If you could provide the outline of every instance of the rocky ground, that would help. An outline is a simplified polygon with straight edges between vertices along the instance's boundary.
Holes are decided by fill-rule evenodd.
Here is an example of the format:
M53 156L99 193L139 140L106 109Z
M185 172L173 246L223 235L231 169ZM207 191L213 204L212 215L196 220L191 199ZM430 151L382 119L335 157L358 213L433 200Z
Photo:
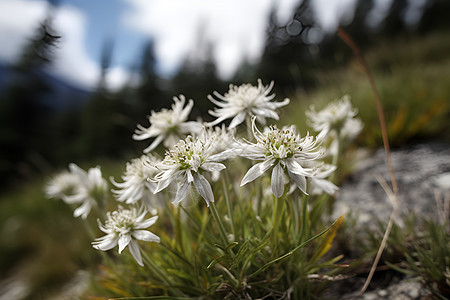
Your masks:
M398 186L398 197L400 213L397 221L401 223L401 217L412 212L432 218L438 218L442 211L436 202L442 204L444 196L450 192L450 146L443 143L434 142L434 143L419 144L404 148L391 150L392 163ZM358 224L374 226L376 218L387 222L392 211L392 206L385 192L378 181L377 176L382 177L387 183L391 182L386 161L384 149L380 149L356 165L357 169L342 186L336 197L334 215L339 216L350 211L359 213ZM435 198L440 195L440 199Z
M438 142L413 145L399 149L393 149L391 154L393 167L398 184L398 192L399 214L395 222L401 226L403 217L411 213L440 221L448 218L449 203L444 204L444 197L450 198L450 145ZM377 176L382 178L389 183L390 179L384 149L379 149L358 164L357 169L342 186L336 197L334 216L339 216L344 213L357 212L358 216L357 225L362 227L377 228L377 219L387 224L393 209L390 200L378 181ZM353 297L355 294L345 294L344 298L348 297L352 299L383 299L406 300L432 299L429 293L420 282L420 278L403 278L398 276L390 279L389 285L384 285L368 291L362 297ZM362 287L363 281L356 285ZM377 286L375 282L372 286Z

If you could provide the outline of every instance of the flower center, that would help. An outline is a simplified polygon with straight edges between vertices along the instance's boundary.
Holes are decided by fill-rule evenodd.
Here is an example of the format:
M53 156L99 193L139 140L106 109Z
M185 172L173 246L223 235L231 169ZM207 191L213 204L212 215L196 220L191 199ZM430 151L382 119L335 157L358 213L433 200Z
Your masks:
M171 164L177 164L182 170L186 169L190 169L196 172L206 159L206 147L204 143L200 140L193 141L192 137L188 136L185 140L181 141L177 144L166 154L165 161Z
M296 150L301 149L298 135L294 133L292 129L286 129L280 130L275 126L271 126L266 134L264 139L262 140L263 146L267 151L265 156L271 156L277 159L284 159L293 156Z
M234 89L229 91L228 95L224 95L229 98L234 105L239 106L243 108L251 108L254 104L255 100L257 99L260 94L260 92L258 88L248 84L237 87L235 86L234 85Z
M111 212L107 212L107 219L105 223L105 227L111 229L118 234L130 231L132 231L133 227L134 227L135 215L132 210L122 210L124 209L116 211Z

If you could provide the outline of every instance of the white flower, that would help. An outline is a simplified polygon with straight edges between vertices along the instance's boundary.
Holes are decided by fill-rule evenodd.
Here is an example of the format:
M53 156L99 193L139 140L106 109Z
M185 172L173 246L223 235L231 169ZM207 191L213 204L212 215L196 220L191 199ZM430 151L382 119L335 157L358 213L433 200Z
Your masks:
M154 156L150 154L140 156L140 158L133 159L128 163L126 165L126 170L122 178L123 182L119 183L111 179L112 183L119 189L113 189L112 191L115 195L117 200L129 204L135 204L141 201L144 206L149 210L151 210L157 206L156 200L153 193L156 189L156 183L148 180L149 177L153 177L159 170L154 166L159 160Z
M75 175L78 179L79 183L75 193L71 195L65 196L63 200L69 203L81 203L83 204L74 211L74 217L78 217L80 216L85 220L90 212L92 207L97 204L97 201L101 201L105 195L107 188L107 184L106 180L102 176L101 171L99 167L91 168L87 172L83 170L73 163L69 165L70 172Z
M223 123L221 127L217 126L213 127L207 127L203 130L201 134L204 135L203 139L214 139L214 143L212 145L215 153L221 152L230 149L235 148L237 144L234 137L235 129L226 127Z
M323 152L317 149L317 140L313 137L308 135L302 138L297 133L295 126L284 127L280 130L275 126L271 126L263 134L258 130L255 124L255 118L252 118L252 130L257 142L253 143L247 142L241 145L242 149L241 156L254 160L263 160L248 170L241 182L241 187L259 177L272 167L274 166L271 177L271 186L273 194L277 197L281 197L284 191L284 168L286 168L289 176L301 191L306 194L306 177L313 177L316 170L302 166L306 163L322 157Z
M140 240L152 242L160 242L160 238L151 232L143 229L147 228L154 224L158 218L157 216L145 219L146 212L141 213L136 210L136 208L126 209L119 207L118 211L108 212L104 227L98 220L99 228L107 235L96 239L92 244L95 249L104 251L112 249L118 245L119 247L119 255L128 244L130 252L139 265L143 266L142 260L138 244L136 240Z
M281 102L270 102L275 96L274 94L269 95L274 83L272 81L269 86L263 86L262 81L258 78L258 86L254 86L250 84L244 84L240 86L230 85L229 91L222 96L222 95L215 91L213 94L220 100L217 100L210 95L208 95L208 99L219 107L208 113L217 118L217 119L209 124L209 125L213 126L227 119L233 118L228 128L233 128L242 123L247 116L249 118L256 114L258 122L265 124L265 118L279 119L278 114L274 111L278 108L286 105L290 102L287 98Z
M348 118L340 132L342 138L346 140L352 140L356 138L359 134L363 128L364 126L362 122L359 118Z
M155 166L162 171L154 177L158 184L155 193L157 193L166 188L174 180L178 180L178 186L175 198L172 203L177 204L187 197L191 184L193 183L197 191L205 200L209 207L209 202L214 202L214 197L209 181L201 174L205 171L212 172L218 172L225 169L225 165L218 163L234 155L234 150L228 150L215 154L214 138L203 135L194 139L191 135L184 140L179 141L176 145L166 152L164 160Z
M205 135L204 139L213 139L214 143L211 144L212 148L211 153L217 153L225 151L231 149L235 149L235 153L237 153L237 149L238 145L235 140L234 136L235 130L227 128L223 123L221 127L215 126L217 127L208 127L201 133ZM212 178L211 178L214 182L218 180L220 176L220 171L212 171Z
M318 139L322 139L331 131L336 134L340 134L344 127L348 130L353 131L353 135L356 136L362 128L362 123L356 124L352 121L347 126L347 123L357 115L357 109L353 108L348 95L344 95L341 99L332 102L325 108L318 112L315 111L315 107L311 106L309 111L306 111L306 114L309 119L309 124L315 131L319 132ZM349 126L357 126L353 128L349 128Z
M337 190L340 190L335 184L330 181L326 179L336 170L336 166L328 164L323 164L316 168L316 172L314 176L310 178L311 185L310 192L312 194L320 194L322 191L330 195L334 195Z
M74 174L68 171L64 171L51 179L47 184L45 188L45 191L48 198L54 198L61 199L67 203L66 198L68 196L74 195L79 187L79 181L78 177Z
M152 142L150 146L143 150L145 154L153 150L163 141L164 147L171 147L187 134L194 133L199 133L203 127L200 123L192 121L186 122L187 118L193 107L193 101L189 100L188 104L184 107L187 98L180 94L179 98L175 97L173 99L175 103L172 105L172 109L163 109L159 112L152 111L150 116L148 118L150 123L150 127L146 128L141 125L137 125L138 129L135 130L135 134L133 135L133 139L138 140L144 140L149 138L156 137L156 139Z

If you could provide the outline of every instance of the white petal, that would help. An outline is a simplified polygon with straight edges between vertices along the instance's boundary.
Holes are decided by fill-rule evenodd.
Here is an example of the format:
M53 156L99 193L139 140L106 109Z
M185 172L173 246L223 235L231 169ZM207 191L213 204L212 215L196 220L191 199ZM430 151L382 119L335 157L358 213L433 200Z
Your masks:
M186 172L187 180L188 183L192 183L194 179L193 180L193 176L191 170L188 169Z
M142 229L147 228L154 224L157 221L158 217L159 216L156 216L152 217L135 226L136 229Z
M237 115L237 116L233 118L229 126L229 129L231 129L242 123L245 120L246 114L245 112L242 112Z
M263 108L253 108L252 110L253 114L261 117L270 118L277 120L279 119L279 117L277 113L271 109Z
M306 180L305 176L294 173L291 172L288 167L288 173L290 177L301 191L307 195L309 194L306 191Z
M255 180L255 179L259 177L265 172L274 164L275 160L276 159L270 159L272 160L267 160L263 162L259 163L258 163L249 169L242 180L240 186L242 186L246 184Z
M160 242L160 238L156 235L149 231L143 230L137 230L133 232L132 235L135 239L151 242L155 242L159 243Z
M214 126L229 118L229 116L225 115L223 115L219 117L217 116L219 115L214 113L216 112L209 110L211 111L208 111L210 114L216 117L218 117L217 119L211 122L207 123L208 126Z
M88 199L84 201L82 205L75 210L73 215L76 218L80 216L83 218L81 219L86 219L91 210L92 206L92 201Z
M171 170L169 171L165 171L167 172L163 174L163 178L159 180L156 188L153 193L155 194L166 188L169 184L177 178L179 174L174 174L177 173Z
M130 253L131 253L133 257L137 262L140 266L144 266L144 264L143 264L139 248L137 243L135 240L131 240L130 245L129 243L129 247Z
M119 254L121 253L126 246L130 243L131 239L131 235L127 234L122 234L124 235L119 236L118 242L119 248Z
M186 134L196 134L202 131L203 126L201 123L194 121L188 121L190 122L185 122L180 124L179 127L180 132Z
M305 176L311 176L312 174L312 170L303 168L300 164L293 159L289 158L291 159L286 159L285 162L288 170L292 173Z
M155 149L161 142L165 137L165 135L159 135L148 147L143 150L144 153L148 153Z
M328 180L318 178L314 178L312 181L316 186L317 187L322 190L326 193L330 195L333 195L336 191L340 190L339 189L335 184Z
M64 195L62 198L63 201L68 204L73 204L83 202L83 201L86 197L87 196L83 193L76 193L78 194L70 195Z
M271 186L273 194L278 198L279 198L283 195L284 189L284 180L283 175L284 177L284 171L280 163L277 163L274 168L272 172L271 181Z
M189 193L190 183L188 183L187 179L186 179L181 182L178 183L177 191L176 194L175 198L172 202L172 204L176 205L187 197Z
M207 206L209 206L209 202L214 202L214 197L210 184L204 176L198 173L194 173L194 184L198 193L204 198L207 204Z
M97 249L98 250L106 251L111 249L115 247L116 246L118 242L118 238L114 235L108 235L101 238L97 239L93 242L92 241L93 248Z
M210 161L215 161L217 162L221 161L234 157L238 155L242 152L242 149L229 149L227 150L226 150L217 154L212 155L207 159Z
M80 181L81 184L85 187L89 186L89 182L87 176L87 172L82 169L77 165L73 163L72 162L69 166L70 171L77 176Z
M202 164L201 168L207 171L213 172L214 171L220 171L226 168L225 165L224 165L220 163L210 162L206 162Z

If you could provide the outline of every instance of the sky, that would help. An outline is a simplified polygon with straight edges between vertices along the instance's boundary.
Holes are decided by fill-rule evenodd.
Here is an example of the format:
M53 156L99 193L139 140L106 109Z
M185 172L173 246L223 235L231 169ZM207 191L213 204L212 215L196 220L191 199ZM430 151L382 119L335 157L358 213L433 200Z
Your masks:
M161 75L169 76L175 72L186 55L194 50L199 39L199 32L214 45L213 56L217 64L219 76L225 79L231 76L244 58L255 62L262 53L264 42L264 32L270 9L275 3L277 21L281 24L287 24L292 18L292 11L298 4L298 0L60 0L58 6L54 10L53 27L62 37L55 52L55 61L52 67L53 73L82 88L91 89L97 84L100 74L100 60L103 46L107 40L113 42L112 62L106 78L108 88L117 89L136 77L130 73L131 67L137 63L143 46L152 38L155 43L155 53L158 63L158 69ZM31 0L0 0L0 61L13 62L19 58L21 49L37 30L39 23L43 21L49 10L50 6L47 1ZM317 15L319 23L325 31L334 31L340 20L351 20L356 0L313 0L313 8ZM377 0L374 18L388 8L392 0Z

